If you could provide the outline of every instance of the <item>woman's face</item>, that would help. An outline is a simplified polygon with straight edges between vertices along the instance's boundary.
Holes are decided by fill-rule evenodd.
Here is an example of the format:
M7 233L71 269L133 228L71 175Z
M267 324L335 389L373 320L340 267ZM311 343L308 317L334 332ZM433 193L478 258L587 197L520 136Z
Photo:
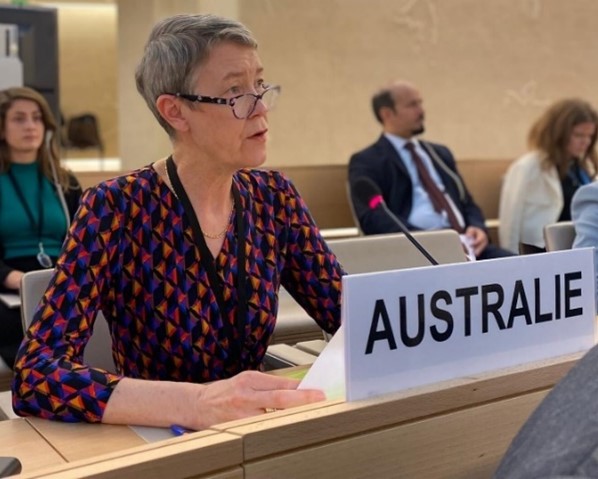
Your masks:
M577 125L572 129L567 146L567 153L575 158L584 158L586 155L589 147L596 132L596 125L590 121L585 123L581 123Z
M221 167L233 170L245 167L255 167L260 165L266 160L266 147L268 127L266 106L261 102L257 102L255 109L247 119L237 119L230 106L226 105L200 103L188 104L182 108L189 124L191 137L196 148ZM214 46L207 60L200 67L194 91L187 93L228 99L246 93L261 94L264 90L263 68L255 49L230 42L225 42Z
M43 141L45 128L43 123L42 114L38 104L32 100L18 99L12 103L6 114L4 137L11 153L11 160L17 162L22 160L27 161L33 161L37 157L37 153Z

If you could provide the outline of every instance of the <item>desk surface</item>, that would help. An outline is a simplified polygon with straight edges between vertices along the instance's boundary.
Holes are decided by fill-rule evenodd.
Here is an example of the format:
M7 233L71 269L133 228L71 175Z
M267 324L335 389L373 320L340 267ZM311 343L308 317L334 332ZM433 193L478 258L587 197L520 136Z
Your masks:
M199 441L196 447L219 444L223 439L217 431L210 430L187 435L183 439L164 434L168 439L149 444L131 428L127 426L74 423L65 423L34 418L19 418L0 421L0 455L13 456L19 459L22 465L22 474L28 477L36 477L37 471L50 467L47 473L51 474L54 469L59 476L69 468L70 463L84 462L100 463L106 460L113 461L118 458L125 462L124 457L140 453L161 457L157 453L161 448L193 441ZM232 438L239 443L236 459L233 449L229 448L225 454L224 464L229 465L231 457L235 466L243 462L239 438ZM204 469L209 470L215 458L212 459ZM232 439L227 434L224 439ZM92 470L98 471L98 466ZM194 466L193 471L199 470Z
M116 452L147 444L145 440L127 426L79 423L65 423L35 418L27 418L25 419L39 435L55 448L58 453L68 462L76 461L109 453Z
M480 478L490 476L513 437L531 412L555 383L572 367L582 354L578 354L480 376L460 379L357 402L330 401L272 413L218 425L209 430L148 444L125 426L66 424L34 419L22 419L0 422L0 452L20 458L27 477L91 477L102 478L141 475L146 479L162 477L192 477L235 478L292 477L296 479L316 477L386 477L400 474L405 477ZM15 434L22 434L25 447L14 440Z
M23 467L23 471L40 469L49 466L63 464L66 462L43 437L41 437L31 425L24 419L14 419L10 420L0 421L0 455L5 456L13 456L19 459Z
M308 406L215 426L219 430L243 437L245 478L250 479L268 476L301 478L322 477L396 477L479 478L490 477L513 437L527 418L555 383L576 363L581 353L472 377L439 383L367 400L348 403L341 401Z
M201 431L148 444L128 427L93 424L69 424L37 419L11 419L0 423L0 450L2 454L17 457L23 465L22 478L43 478L93 477L97 478L140 477L147 479L160 479L164 477L187 478L242 479L243 473L241 466L243 460L242 439L236 436L212 430ZM15 445L11 448L4 447L9 442ZM17 429L20 435L14 434Z
M75 423L66 423L35 418L16 418L7 420L0 420L0 455L16 457L22 462L24 476L35 478L38 470L53 466L47 473L60 475L69 469L70 463L86 463L107 460L113 461L118 457L141 454L140 459L148 456L163 457L159 454L169 455L169 451L155 452L162 448L180 444L189 440L195 441L191 449L199 447L217 446L223 441L229 444L221 459L218 447L216 447L216 458L212 457L207 466L203 468L207 471L215 464L221 463L233 467L230 471L225 472L223 477L237 477L238 470L233 468L242 464L241 440L228 434L222 435L219 431L211 430L187 435L183 438L174 438L168 430L114 425ZM301 376L306 372L307 367L293 367L285 370L271 372L276 375ZM190 470L197 474L198 468L194 465ZM91 469L97 472L99 466ZM236 449L239 457L234 457Z

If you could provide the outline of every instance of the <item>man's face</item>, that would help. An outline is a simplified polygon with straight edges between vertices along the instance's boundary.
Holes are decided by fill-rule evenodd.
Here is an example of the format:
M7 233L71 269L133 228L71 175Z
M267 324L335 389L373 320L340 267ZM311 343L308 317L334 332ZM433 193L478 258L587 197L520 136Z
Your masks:
M394 110L387 108L384 116L383 114L385 131L407 139L424 132L424 121L425 113L423 107L423 102L419 91L410 85L401 84L394 87L391 91L395 104Z

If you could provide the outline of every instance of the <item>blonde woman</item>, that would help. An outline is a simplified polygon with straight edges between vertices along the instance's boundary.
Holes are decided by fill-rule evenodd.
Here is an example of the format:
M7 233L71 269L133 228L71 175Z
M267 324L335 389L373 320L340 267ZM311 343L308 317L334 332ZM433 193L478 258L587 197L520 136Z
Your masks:
M499 214L500 220L499 234L501 247L525 254L545 251L543 229L545 225L559 221L567 221L571 219L570 205L572 197L580 186L591 182L598 169L598 159L595 148L598 120L598 114L588 102L578 99L564 99L555 103L547 109L531 128L528 140L530 151L512 164L506 174L501 191Z

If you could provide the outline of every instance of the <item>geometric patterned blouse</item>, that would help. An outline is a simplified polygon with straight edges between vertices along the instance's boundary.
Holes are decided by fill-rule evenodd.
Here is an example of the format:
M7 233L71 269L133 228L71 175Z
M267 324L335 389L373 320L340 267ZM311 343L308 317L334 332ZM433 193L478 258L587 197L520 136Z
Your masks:
M275 325L278 307L277 292L283 285L324 330L334 333L340 324L340 299L342 268L322 238L305 204L290 181L281 174L273 171L241 170L232 178L240 195L245 229L247 315L242 326L237 326L237 238L235 221L231 221L221 250L214 260L221 284L225 310L222 315L206 271L199 259L200 252L187 216L181 203L150 165L131 173L102 183L85 193L56 268L56 272L22 344L15 366L16 374L13 384L13 407L17 413L71 422L100 422L110 394L122 377L195 382L199 383L227 378L247 369L259 369ZM111 332L117 374L83 365L82 357L98 310L102 311Z

